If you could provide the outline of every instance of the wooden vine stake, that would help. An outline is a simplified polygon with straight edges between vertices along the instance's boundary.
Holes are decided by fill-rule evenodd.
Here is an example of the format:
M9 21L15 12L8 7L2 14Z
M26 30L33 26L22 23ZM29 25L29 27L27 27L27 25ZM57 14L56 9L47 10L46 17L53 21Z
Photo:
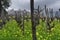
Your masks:
M31 17L32 29L32 40L36 40L36 28L34 20L34 15L33 17L34 13L34 0L30 0L30 4L31 10Z

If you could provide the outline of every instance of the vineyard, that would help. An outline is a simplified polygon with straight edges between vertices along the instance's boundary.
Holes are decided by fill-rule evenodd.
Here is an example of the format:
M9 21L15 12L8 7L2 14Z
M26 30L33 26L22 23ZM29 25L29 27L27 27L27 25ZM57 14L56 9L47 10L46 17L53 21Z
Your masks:
M0 0L0 40L60 40L60 14L59 16L60 12L60 8L59 11L54 12L54 9L52 8L48 8L48 7L45 3L43 7L39 7L42 5L38 5L36 9L34 6L36 6L34 4L34 0L30 0L30 8L28 12L27 9L21 10L14 10L14 9L10 11L5 10L8 9L9 5L10 6L9 2L10 4L10 0L5 0L7 1L3 0Z
M28 21L28 23L25 19L24 22L24 26L25 24L24 31L24 35L22 34L22 30L21 29L16 21L12 19L13 20L7 21L6 20L6 24L2 26L4 27L1 29L0 30L0 40L32 40L32 31L31 24L31 20ZM37 40L60 40L60 24L59 20L55 19L51 24L51 26L54 22L55 25L53 29L52 27L51 31L47 30L49 31L46 31L46 26L45 22L43 22L40 18L40 25L36 26L36 34Z

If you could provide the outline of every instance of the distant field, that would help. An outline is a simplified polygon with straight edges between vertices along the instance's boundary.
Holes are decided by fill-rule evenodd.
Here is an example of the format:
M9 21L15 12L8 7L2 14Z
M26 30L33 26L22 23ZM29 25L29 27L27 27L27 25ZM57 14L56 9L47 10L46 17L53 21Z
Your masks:
M24 35L22 34L22 30L21 29L15 20L11 20L8 22L7 20L6 23L7 24L3 25L3 27L4 28L0 29L0 40L32 40L32 34L31 21L26 22L28 21L24 21L24 26L25 24L24 29ZM47 32L46 30L46 26L45 21L44 23L41 19L40 21L40 25L36 26L36 34L37 40L60 40L60 22L57 21L59 20L54 20L51 24L51 26L53 22L55 25L55 27L51 29L51 32ZM48 29L48 31L49 31L49 30Z

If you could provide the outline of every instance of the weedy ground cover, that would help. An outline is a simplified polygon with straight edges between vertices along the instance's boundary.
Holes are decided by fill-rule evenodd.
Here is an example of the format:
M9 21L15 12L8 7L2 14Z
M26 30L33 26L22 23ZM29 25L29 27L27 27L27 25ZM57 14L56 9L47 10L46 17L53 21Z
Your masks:
M9 20L11 21L6 21L6 22L5 26L4 24L1 30L0 28L0 40L32 40L32 31L31 24L31 20L28 21L28 23L25 19L24 24L24 35L22 34L22 30L21 29L15 20ZM59 20L54 20L51 24L51 26L53 22L55 24L54 28L51 29L51 32L48 31L48 33L45 28L46 28L46 23L41 20L40 19L40 24L36 26L36 34L37 40L60 40L60 22L57 21Z

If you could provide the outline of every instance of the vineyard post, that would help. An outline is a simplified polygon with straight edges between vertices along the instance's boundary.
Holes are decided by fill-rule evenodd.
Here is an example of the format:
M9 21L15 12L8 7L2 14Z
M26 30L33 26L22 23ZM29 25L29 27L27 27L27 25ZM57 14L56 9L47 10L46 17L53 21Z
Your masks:
M23 14L23 18L22 16L23 21L22 19L23 25L22 29L23 33L24 36L24 11Z
M29 21L29 17L28 12L26 12L27 14L27 21Z
M2 28L2 27L5 23L6 19L4 13L4 9L2 9L1 11L1 15L0 19L1 17L0 21L1 20L0 24L0 28Z
M54 25L51 27L50 23L49 25L50 21L49 23L48 11L48 7L47 9L45 4L45 8L46 18L46 26L49 31L50 31L53 26L54 28Z
M59 23L60 21L60 15L59 17ZM60 12L60 7L59 9L59 14Z
M52 8L50 12L51 20L52 22L54 18L53 17L53 10Z
M47 14L46 10L46 6L45 4L45 8L46 18L46 29L47 27Z
M28 21L28 12L27 11L25 12L26 16L25 14L26 18L26 21Z
M31 10L31 16L32 28L32 37L33 39L31 40L36 40L36 28L34 20L34 15L33 17L34 13L34 0L30 0L30 4Z
M17 22L17 14L15 10L15 19Z
M36 25L40 24L39 23L40 15L39 4L37 9L33 9L37 11L35 15L36 17L35 18L37 22Z
M39 4L38 6L38 25L39 23L40 15L39 12L40 14L39 9Z
M2 15L1 13L2 23L5 24L6 18L5 19L6 15L4 13L4 9L2 9Z
M9 17L7 12L6 16L6 20L8 20L9 22Z
M47 14L49 13L47 11L49 10L46 8L46 5L45 5L45 13L46 13L46 30L48 28L48 15ZM47 30L46 31L47 31Z
M52 8L50 12L51 16L50 14L51 18L51 21L52 23L54 19L53 10ZM54 27L54 23L53 24L53 26L49 27L52 28Z

